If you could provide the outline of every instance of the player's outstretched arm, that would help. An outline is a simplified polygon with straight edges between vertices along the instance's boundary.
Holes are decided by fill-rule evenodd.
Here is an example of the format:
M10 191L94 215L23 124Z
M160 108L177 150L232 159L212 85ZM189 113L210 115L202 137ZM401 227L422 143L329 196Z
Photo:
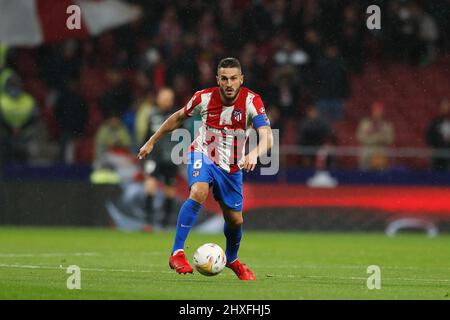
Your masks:
M267 153L271 148L273 144L273 135L270 126L260 126L257 130L259 138L259 142L256 148L252 150L244 157L243 162L243 169L247 171L253 171L256 166L258 157L259 157Z
M179 128L187 117L184 112L183 108L176 112L171 115L149 139L140 149L138 155L138 159L145 159L152 151L155 144L160 138L166 134L171 132L176 129Z

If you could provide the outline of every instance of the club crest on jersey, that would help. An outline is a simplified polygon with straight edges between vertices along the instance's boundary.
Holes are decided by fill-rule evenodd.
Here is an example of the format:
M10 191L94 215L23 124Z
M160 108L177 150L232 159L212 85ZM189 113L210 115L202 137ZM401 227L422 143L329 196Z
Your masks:
M192 174L194 178L195 177L198 177L200 173L200 171L198 170L194 170Z
M236 119L234 120L238 122L242 120L242 112L239 110L234 110L233 113L233 118Z

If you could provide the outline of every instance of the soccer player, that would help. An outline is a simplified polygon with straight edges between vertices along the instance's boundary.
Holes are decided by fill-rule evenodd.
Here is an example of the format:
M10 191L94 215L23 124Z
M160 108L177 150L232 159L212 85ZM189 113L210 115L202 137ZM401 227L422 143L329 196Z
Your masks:
M242 236L242 226L243 222L242 209L243 204L242 183L242 168L248 172L254 170L257 163L257 158L265 153L272 147L273 139L269 121L266 115L263 103L259 95L242 86L244 79L239 61L234 58L225 58L219 62L217 70L217 79L218 87L209 88L197 92L183 108L172 114L150 138L139 151L138 158L143 159L152 151L156 142L164 135L179 127L185 119L199 113L203 122L198 135L191 146L190 158L188 164L188 175L190 190L189 198L185 201L180 210L177 223L175 239L168 265L179 274L192 273L193 269L187 260L184 251L184 244L190 230L194 224L203 204L207 198L211 185L216 200L220 204L225 221L224 232L226 239L226 248L227 266L242 280L257 280L252 271L238 260L238 252ZM247 137L246 132L251 126L257 130L259 138L258 145L244 155L245 142Z

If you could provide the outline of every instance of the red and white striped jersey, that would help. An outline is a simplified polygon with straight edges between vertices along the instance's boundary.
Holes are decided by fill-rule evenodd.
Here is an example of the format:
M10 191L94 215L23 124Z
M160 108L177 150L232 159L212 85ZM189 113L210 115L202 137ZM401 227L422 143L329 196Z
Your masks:
M208 156L217 165L229 173L233 173L241 169L239 164L244 155L245 143L248 137L248 129L252 127L257 128L261 126L271 126L266 115L263 103L259 95L242 86L237 99L232 105L227 105L221 100L219 87L212 87L196 92L184 107L184 113L189 117L196 114L200 114L202 122L197 136L191 146L191 151L198 151Z

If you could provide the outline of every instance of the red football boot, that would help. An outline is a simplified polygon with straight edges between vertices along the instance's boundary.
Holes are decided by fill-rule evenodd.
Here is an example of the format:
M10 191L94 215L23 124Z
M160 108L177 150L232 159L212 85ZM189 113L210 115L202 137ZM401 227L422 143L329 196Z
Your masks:
M185 256L184 251L179 251L179 252L169 258L169 264L170 268L175 270L176 272L180 274L193 273L193 269L190 265Z
M227 263L226 266L234 271L234 272L238 277L241 280L256 280L256 278L252 271L238 260L236 260L232 263Z

